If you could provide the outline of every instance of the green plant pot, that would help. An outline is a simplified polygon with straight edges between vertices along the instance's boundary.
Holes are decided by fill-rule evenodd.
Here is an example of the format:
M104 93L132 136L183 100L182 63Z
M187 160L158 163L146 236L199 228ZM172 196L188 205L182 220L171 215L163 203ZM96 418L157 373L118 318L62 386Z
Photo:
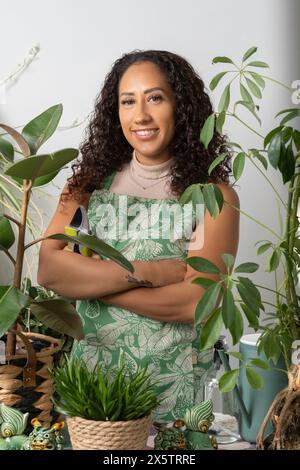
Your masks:
M258 355L256 344L260 334L250 334L242 337L240 341L240 351L243 355L244 359L248 360L252 358L258 358L268 362L270 367L266 370L259 368L255 368L255 371L261 375L264 381L264 385L259 391L252 388L247 379L245 369L242 367L239 378L239 389L246 408L250 417L250 426L247 422L244 416L240 413L239 426L239 433L244 440L251 442L255 442L259 429L264 418L277 393L281 390L286 387L288 382L285 364L283 358L279 359L278 363L274 365L273 361L267 361L265 354ZM272 425L270 421L266 428L265 435L272 433Z

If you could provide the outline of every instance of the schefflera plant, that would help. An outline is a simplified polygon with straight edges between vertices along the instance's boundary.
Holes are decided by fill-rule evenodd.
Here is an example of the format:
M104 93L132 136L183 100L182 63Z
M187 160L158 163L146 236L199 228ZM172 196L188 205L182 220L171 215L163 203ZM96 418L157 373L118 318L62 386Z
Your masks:
M0 214L0 251L10 259L13 267L13 280L12 285L0 285L0 339L7 331L6 350L6 358L13 356L16 351L16 341L15 334L9 329L16 330L19 316L25 309L35 316L44 325L60 333L66 334L79 340L83 338L83 330L81 321L73 304L73 300L58 296L49 299L39 298L33 285L25 294L21 289L24 254L27 249L45 238L40 238L33 240L26 244L25 238L28 221L28 210L33 189L51 182L64 167L78 156L78 150L73 148L67 148L50 153L38 154L40 148L53 134L57 128L63 111L62 105L58 104L51 107L30 121L21 132L5 124L0 123L0 127L5 131L6 138L1 137L0 146L1 172L21 187L22 193L22 201L16 206L18 218L5 213ZM115 249L93 236L81 234L75 237L70 237L63 234L54 234L46 238L58 239L86 246L95 252L100 256L104 256L116 262L132 273L134 270L132 264ZM10 253L15 243L17 244L15 257ZM17 237L12 227L13 223L17 230ZM15 161L15 155L22 156Z
M263 96L263 91L267 81L280 86L287 90L296 105L300 102L299 90L286 85L259 71L270 67L266 62L252 59L258 47L251 47L244 53L239 65L226 55L213 58L213 64L224 64L227 69L214 76L210 83L210 88L213 92L228 77L216 109L205 121L200 132L200 141L207 150L215 131L222 133L224 125L229 119L237 122L260 140L256 148L245 148L244 143L228 142L229 150L222 153L209 165L208 174L213 175L214 169L223 162L229 153L233 158L232 170L235 183L242 176L246 164L251 164L273 192L275 217L280 214L279 230L274 229L251 215L238 208L234 208L265 230L272 238L256 241L258 256L269 253L264 270L274 276L273 288L256 284L247 277L235 274L254 273L260 266L256 263L244 263L234 269L234 260L231 254L223 254L223 260L228 270L228 275L224 275L207 260L199 258L189 258L187 262L200 272L219 274L221 281L217 282L202 277L194 281L206 289L197 307L196 314L196 323L205 322L201 332L201 348L213 346L223 326L228 330L232 338L233 344L237 344L243 333L244 318L253 329L261 333L258 345L258 353L263 352L267 358L277 364L279 357L283 356L287 371L290 366L295 343L300 340L300 298L299 294L300 248L298 211L300 192L300 131L290 122L300 117L300 108L296 106L281 110L275 115L274 126L265 133L261 132L262 122L259 114L260 108L259 101ZM217 185L210 183L190 185L179 200L183 203L190 201L194 204L203 204L213 218L217 217L226 203ZM246 369L248 380L254 388L260 388L264 383L253 367L268 368L268 363L257 359L249 363L240 362ZM224 392L233 389L239 373L238 369L225 374L220 382L220 387ZM288 185L285 199L270 177L270 167L279 173L283 188ZM255 126L240 114L241 109L250 113L250 118L257 122ZM268 302L261 296L265 291L273 293L274 301ZM232 90L235 84L240 97L232 103ZM219 295L223 297L221 306L216 308ZM241 354L233 352L232 354L242 361Z

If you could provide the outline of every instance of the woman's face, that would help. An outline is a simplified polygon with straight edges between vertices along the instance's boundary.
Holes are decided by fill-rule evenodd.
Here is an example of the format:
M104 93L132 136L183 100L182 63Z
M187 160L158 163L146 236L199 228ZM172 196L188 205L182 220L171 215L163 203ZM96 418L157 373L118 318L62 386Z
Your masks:
M144 62L137 64L131 65L122 76L119 86L119 118L124 135L131 146L135 149L138 160L143 164L156 164L161 163L167 160L172 156L169 153L169 146L174 134L174 108L175 104L173 94L165 76L156 65L151 62Z

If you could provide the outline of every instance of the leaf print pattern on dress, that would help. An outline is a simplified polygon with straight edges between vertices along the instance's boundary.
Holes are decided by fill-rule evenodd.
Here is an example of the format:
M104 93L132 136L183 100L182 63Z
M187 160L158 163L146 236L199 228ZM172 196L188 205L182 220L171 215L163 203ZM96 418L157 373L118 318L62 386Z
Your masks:
M115 306L107 305L103 302L93 300L91 306L89 301L85 300L80 303L80 314L84 323L85 339L79 342L74 342L73 354L83 358L91 369L99 362L105 370L113 370L117 367L121 352L123 352L124 362L130 371L139 365L143 367L148 365L148 371L153 373L153 379L159 399L163 399L161 404L154 413L154 419L163 422L171 422L178 418L183 417L186 409L193 406L200 395L199 389L202 385L203 379L207 374L211 373L211 351L204 353L199 353L199 339L194 326L189 324L160 322ZM179 239L174 242L161 238L149 238L133 240L120 238L116 240L105 240L112 246L117 249L131 261L137 260L180 259L185 260L187 255L186 246L187 239ZM124 215L124 210L119 203L120 196L112 193L105 189L94 191L90 199L88 213L92 233L96 234L101 217L98 208L100 204L113 204L116 209L117 216ZM147 208L156 203L161 204L157 200L128 196L128 205L142 202ZM151 222L155 227L154 233L161 229L161 219L153 217ZM192 351L197 352L199 363L192 365ZM95 307L99 309L99 315L94 311Z

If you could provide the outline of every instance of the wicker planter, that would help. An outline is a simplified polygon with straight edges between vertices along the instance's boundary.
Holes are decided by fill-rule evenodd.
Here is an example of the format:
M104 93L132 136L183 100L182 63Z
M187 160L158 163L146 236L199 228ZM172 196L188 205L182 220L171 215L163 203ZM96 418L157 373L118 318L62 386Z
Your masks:
M151 415L139 419L126 421L98 421L88 420L78 417L67 417L67 423L73 450L145 450L151 424Z
M53 406L50 398L53 393L53 381L49 374L48 369L52 367L54 354L58 354L62 346L60 340L47 336L35 333L16 332L18 339L17 350L15 355L6 360L6 364L0 365L0 403L14 407L24 413L29 411L28 428L30 430L30 423L31 419L36 418L45 426L49 426L52 421L52 414Z

